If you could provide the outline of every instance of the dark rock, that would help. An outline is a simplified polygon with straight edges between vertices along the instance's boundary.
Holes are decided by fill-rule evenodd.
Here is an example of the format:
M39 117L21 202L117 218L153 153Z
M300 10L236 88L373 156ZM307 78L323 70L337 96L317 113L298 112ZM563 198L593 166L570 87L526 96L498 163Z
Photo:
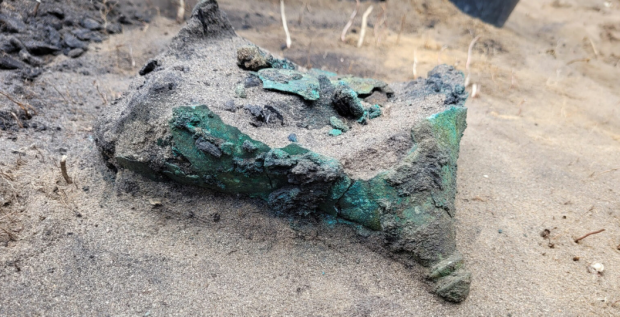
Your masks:
M25 80L33 81L34 79L42 74L42 70L39 68L23 68L20 72L21 77Z
M9 56L4 56L0 57L0 69L8 70L21 69L27 67L26 64Z
M68 56L72 58L77 58L81 56L85 53L85 50L81 48L77 48L70 50L67 55Z
M13 42L11 41L11 37L8 37L4 35L0 35L0 51L5 52L3 53L11 54L16 52L20 50L20 46L15 46Z
M231 99L226 102L224 106L224 109L231 112L236 112L237 108L235 104L234 100Z
M23 42L23 44L30 53L34 55L45 55L52 54L56 52L60 51L60 48L56 46L51 45L44 42L33 40L28 40Z
M81 41L73 35L67 32L63 34L64 41L64 45L69 48L73 49L74 48L79 48L86 49L88 44L82 41Z
M354 119L358 119L363 116L365 111L356 93L352 89L347 86L341 85L336 87L332 101L332 104L339 114L345 117Z
M91 40L96 32L91 31L87 29L81 28L71 31L71 33L78 39L82 41L91 41Z
M118 34L122 33L122 28L121 24L117 23L111 23L113 24L108 24L106 27L106 31L110 34Z
M202 30L203 36L214 37L234 37L236 34L232 26L225 15L220 12L217 2L213 0L201 0L193 9L191 15L192 19L198 20L202 26Z
M42 14L43 16L48 15L54 16L59 19L62 20L65 18L65 14L62 8L58 7L51 7L53 8L48 8L44 10L43 10Z
M136 12L135 14L134 12L134 19L141 22L150 23L151 21L151 17L147 15L140 12Z
M12 17L2 13L0 13L0 31L4 32L13 33L23 33L25 32L27 28L23 21L20 18Z
M49 43L54 46L59 47L62 45L61 39L62 40L60 33L54 28L50 26L46 26L45 29L45 37L48 43Z
M11 36L9 39L11 44L19 50L26 49L26 47L22 41L15 37Z
M89 17L85 18L80 22L81 27L82 26L90 30L97 31L102 29L102 27L100 23L91 18L87 18Z
M208 141L201 137L196 140L195 145L198 150L202 151L211 155L219 159L222 155L222 151L214 144Z
M150 60L145 64L139 72L140 77L141 76L144 76L148 74L157 68L160 64L158 60Z
M246 105L245 104L244 109L248 112L254 117L258 119L258 118L262 118L258 120L264 121L263 112L263 108L259 106L253 105Z
M256 87L261 85L262 83L262 82L257 76L253 75L249 75L249 76L245 78L244 83L244 87L247 88Z
M20 50L19 55L20 59L30 65L36 67L42 66L44 64L43 60L40 59L31 55L25 50Z
M133 24L131 20L126 17L125 15L121 14L117 19L118 22L125 25L131 25Z

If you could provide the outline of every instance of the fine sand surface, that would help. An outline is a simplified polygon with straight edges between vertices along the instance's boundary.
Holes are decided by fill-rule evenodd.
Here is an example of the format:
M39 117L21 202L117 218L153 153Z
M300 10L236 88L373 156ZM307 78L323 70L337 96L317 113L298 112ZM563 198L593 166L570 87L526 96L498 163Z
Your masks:
M497 29L461 14L447 1L389 1L385 28L378 27L379 44L371 26L364 47L355 48L361 21L359 14L345 44L337 39L355 4L350 1L287 1L287 14L293 41L291 49L281 51L284 40L277 1L222 0L220 4L241 36L302 65L373 77L393 83L411 80L415 55L418 75L424 75L441 61L465 71L468 47L474 36L481 36L472 52L470 82L480 86L480 96L467 101L469 126L462 141L459 163L456 225L458 247L473 275L470 297L460 305L450 304L429 293L419 267L408 267L377 251L353 229L342 225L330 228L313 220L273 216L260 201L146 180L129 172L112 173L104 166L91 136L98 117L126 90L142 64L163 50L180 27L166 9L147 26L136 26L93 47L76 61L60 55L34 83L24 84L18 97L25 101L38 98L45 106L31 121L45 123L47 130L22 129L0 133L0 316L550 316L620 316L620 67L620 1L522 0L503 29ZM60 174L59 158L68 155L68 169L76 185L67 185ZM17 84L10 82L8 72L0 72L1 90L15 93ZM381 18L381 6L377 4L368 21L375 26ZM606 269L600 274L588 272L588 265L601 262ZM575 243L574 239L602 228L606 230ZM398 45L397 40L403 14L407 15ZM547 228L547 239L540 235Z

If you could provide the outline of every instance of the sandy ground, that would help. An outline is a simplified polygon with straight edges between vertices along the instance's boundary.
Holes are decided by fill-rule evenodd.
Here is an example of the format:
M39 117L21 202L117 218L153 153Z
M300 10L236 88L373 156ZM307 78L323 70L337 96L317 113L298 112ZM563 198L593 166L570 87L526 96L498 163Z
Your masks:
M183 193L175 184L152 183L125 171L115 176L102 163L91 136L97 117L126 89L142 63L163 49L180 26L164 17L98 45L76 61L58 57L51 68L32 84L23 85L22 100L43 99L45 107L33 119L45 123L47 130L0 131L0 272L0 316L346 316L620 316L620 95L617 89L620 78L620 1L550 1L522 0L503 30L494 28L460 14L446 1L393 1L388 5L386 24L378 45L372 28L362 49L355 49L361 17L356 17L356 33L349 33L346 44L338 41L340 32L354 5L350 1L289 1L287 9L294 44L290 50L280 51L285 37L280 25L278 1L226 1L220 3L241 35L266 48L302 64L395 81L411 80L415 55L418 74L424 74L441 61L465 70L468 46L474 36L482 36L473 50L470 81L481 86L479 98L469 99L468 128L463 139L459 164L457 207L457 243L473 276L471 295L460 305L449 304L430 294L418 267L407 267L376 251L350 227L329 228L312 220L276 218L258 201L197 190ZM75 185L67 185L60 175L57 161L66 152ZM606 266L603 274L588 273L588 266L596 261ZM576 243L573 239L601 228L606 230ZM376 25L382 11L377 5L369 21ZM403 13L407 16L398 45L397 40ZM3 91L15 91L3 78ZM544 229L551 230L547 240L540 235Z

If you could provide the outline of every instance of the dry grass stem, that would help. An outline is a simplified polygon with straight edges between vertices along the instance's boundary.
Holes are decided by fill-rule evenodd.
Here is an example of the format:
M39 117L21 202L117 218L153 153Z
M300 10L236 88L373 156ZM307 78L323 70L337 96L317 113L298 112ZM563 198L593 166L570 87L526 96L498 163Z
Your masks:
M288 29L286 17L285 13L285 9L284 0L280 0L280 5L282 22L286 37L286 47L289 48L290 48L292 43L290 34Z
M574 63L580 62L584 62L588 63L590 60L590 58L583 58L581 59L577 59L569 61L566 65L570 65Z
M472 53L473 48L475 44L480 38L482 36L478 35L480 36L476 36L470 43L468 50L468 55L466 63L466 67L467 75L465 82L465 87L469 86L470 80L470 68Z
M51 86L52 86L53 89L64 99L67 104L70 104L71 103L59 90L55 85L49 82L47 83Z
M413 78L414 80L417 79L417 65L418 61L417 56L417 49L414 49L414 54L413 71Z
M589 42L591 46L596 57L600 56L599 55L599 53L594 43L590 37L588 37Z
M180 24L181 23L184 21L185 11L185 1L183 0L178 0L178 5L176 21Z
M37 2L33 11L33 16L36 17L41 3L40 0L37 0Z
M605 229L601 229L593 232L588 233L581 237L574 240L576 242L574 243L578 243L582 240L591 235L597 234L605 231Z
M358 48L361 47L364 41L367 25L368 16L370 15L373 9L373 5L369 6L365 12L362 17L362 24L361 28L360 35L357 45Z
M99 86L96 82L96 80L94 83L96 87L98 93L102 99L104 103L104 105L107 105L108 103L106 96L102 93L101 92L99 88Z
M15 119L20 128L22 128L23 130L24 127L21 121L17 115L13 112L10 112L11 114Z
M31 105L20 102L6 93L0 91L0 95L4 96L12 102L19 106L25 113L28 118L30 118L32 117L29 112L28 109L31 109L34 114L36 115L37 113Z
M404 28L405 23L406 19L406 14L403 14L402 19L401 17L401 22L399 31L397 37L396 44L398 45L400 42L401 35Z
M345 42L345 38L348 31L352 24L354 19L356 16L360 5L360 1L358 0L356 0L356 6L350 17L341 34L341 38L340 38L342 42Z
M68 174L66 164L67 156L65 155L64 154L61 158L60 162L61 172L63 177L67 183L67 184L71 184L73 183L71 179Z
M136 67L136 64L133 53L133 49L131 45L129 48L129 50L130 60L132 68L132 69Z
M17 241L17 239L16 235L11 232L11 231L4 228L0 227L0 231L1 230L7 234L11 242L12 241Z
M475 84L473 84L472 87L472 92L471 96L472 98L476 98L478 97L480 92L479 85Z

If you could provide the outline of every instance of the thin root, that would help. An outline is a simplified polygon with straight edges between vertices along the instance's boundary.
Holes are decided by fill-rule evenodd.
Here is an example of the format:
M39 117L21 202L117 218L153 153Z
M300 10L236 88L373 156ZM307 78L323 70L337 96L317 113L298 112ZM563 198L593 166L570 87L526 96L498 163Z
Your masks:
M574 243L578 243L582 240L591 235L597 234L602 232L606 230L604 229L602 229L600 230L588 233L581 237L574 240L576 242Z

